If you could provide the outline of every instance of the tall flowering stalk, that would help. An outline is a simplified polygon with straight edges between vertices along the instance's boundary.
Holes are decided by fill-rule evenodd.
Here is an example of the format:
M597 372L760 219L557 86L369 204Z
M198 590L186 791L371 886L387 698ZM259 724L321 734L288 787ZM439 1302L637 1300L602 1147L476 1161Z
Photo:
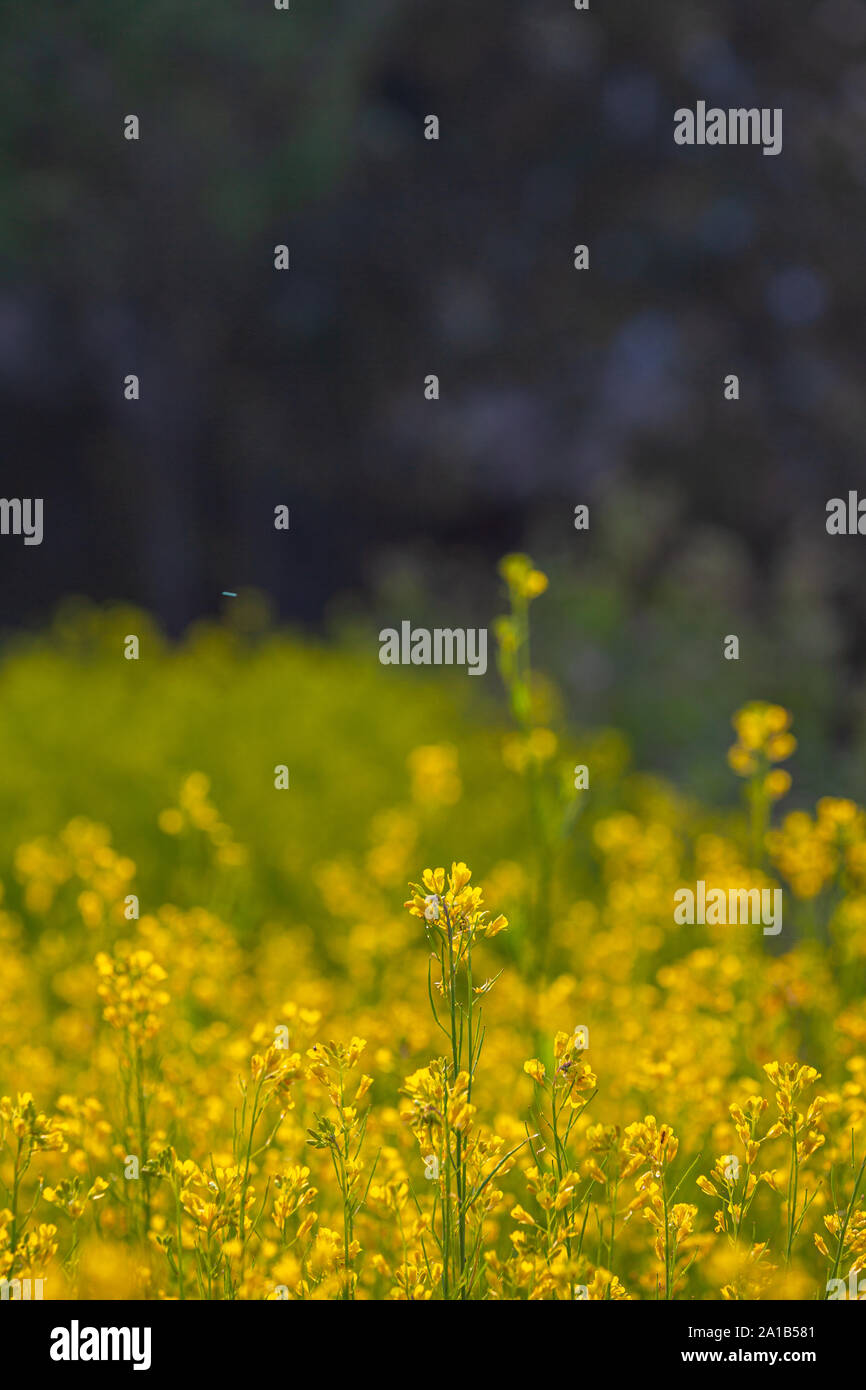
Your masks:
M516 730L505 739L502 758L509 769L522 777L526 791L529 833L535 861L535 889L531 934L518 941L523 968L527 973L544 976L549 969L554 897L562 847L573 830L585 801L575 793L574 773L566 771L556 760L560 745L556 733L546 725L550 717L550 701L532 666L530 605L548 589L548 577L534 566L528 554L508 554L500 563L499 572L506 584L510 611L495 621L499 668ZM540 1034L535 1043L541 1050L543 1038Z
M286 1114L294 1105L290 1090L302 1073L301 1055L275 1043L263 1054L254 1054L250 1061L250 1079L238 1082L242 1098L241 1112L236 1111L234 1119L234 1155L236 1168L240 1176L240 1191L238 1205L238 1238L241 1278L244 1274L247 1245L251 1232L247 1217L251 1180L255 1172L256 1160L275 1140ZM263 1119L267 1121L268 1106L276 1107L276 1115L270 1118L270 1129L259 1128Z
M127 1136L133 1136L139 1152L141 1195L140 1212L141 1232L146 1238L150 1228L150 1191L148 1103L149 1097L146 1074L151 1059L147 1047L160 1028L159 1012L169 1003L170 996L161 986L167 975L148 950L120 946L113 957L102 951L95 958L98 979L97 992L104 1005L103 1018L121 1036L121 1071Z
M807 1212L817 1192L805 1197L799 1218L797 1212L801 1170L805 1160L824 1144L824 1137L817 1128L821 1121L825 1098L819 1096L814 1099L805 1113L796 1110L796 1101L804 1090L820 1078L820 1073L814 1068L793 1063L781 1063L776 1061L764 1065L764 1070L775 1089L775 1097L779 1118L765 1136L767 1140L787 1135L790 1143L790 1163L786 1204L787 1234L785 1256L786 1265L790 1264L793 1244L800 1231Z
M715 1229L718 1234L724 1233L733 1248L739 1243L743 1225L760 1190L761 1184L766 1184L775 1190L775 1171L764 1171L758 1174L753 1171L764 1139L758 1136L758 1124L768 1105L767 1100L758 1094L748 1098L743 1107L733 1103L729 1108L736 1132L744 1151L745 1161L741 1164L737 1155L727 1153L717 1158L710 1173L697 1177L696 1182L701 1191L722 1203L715 1214Z
M678 1270L677 1263L680 1246L693 1230L698 1208L694 1204L674 1202L674 1198L698 1161L698 1157L672 1190L670 1184L669 1169L678 1152L679 1142L669 1124L658 1125L654 1116L648 1114L643 1121L630 1124L625 1131L625 1153L638 1161L637 1196L628 1209L628 1216L639 1209L656 1231L654 1246L655 1254L664 1267L664 1299L671 1300L677 1284L684 1276L695 1257Z
M479 937L492 938L508 926L502 914L492 919L483 906L482 888L470 886L471 870L461 861L446 875L444 868L426 869L405 906L424 923L433 954L428 967L428 995L434 1020L448 1041L450 1055L407 1078L404 1090L409 1102L402 1112L421 1145L427 1178L437 1183L438 1228L434 1228L440 1255L440 1274L443 1298L467 1298L477 1273L479 1251L468 1242L468 1218L496 1174L511 1160L510 1152L487 1173L483 1147L472 1123L475 1113L472 1091L485 1036L479 997L491 990L498 976L475 985L474 953ZM433 981L434 961L441 977Z
M738 740L728 751L728 763L736 774L748 779L746 794L749 810L752 861L755 868L761 868L764 862L765 840L769 824L770 808L773 802L785 796L791 786L791 776L786 770L773 767L774 763L788 759L796 751L797 741L790 731L793 716L783 707L762 702L752 702L736 712L731 720Z
M511 1239L517 1251L531 1255L543 1255L546 1268L541 1280L536 1280L539 1297L556 1296L561 1289L570 1300L577 1296L577 1262L580 1258L593 1178L580 1192L580 1176L569 1149L572 1130L595 1095L597 1079L588 1062L581 1056L584 1044L578 1031L571 1035L559 1031L554 1039L554 1072L548 1078L544 1064L536 1057L524 1063L524 1069L545 1097L546 1104L535 1107L539 1133L531 1138L545 1140L540 1144L531 1143L535 1164L526 1173L527 1182L543 1215L539 1221L519 1205L510 1213L523 1229ZM586 1211L581 1222L580 1210L586 1204Z
M365 1186L363 1182L364 1171L361 1156L366 1131L368 1110L358 1108L373 1082L369 1075L361 1075L349 1098L349 1075L357 1068L367 1040L354 1036L348 1045L334 1042L316 1044L306 1053L312 1064L307 1069L307 1076L325 1088L337 1117L317 1116L315 1128L308 1131L308 1145L329 1153L342 1200L343 1212L343 1244L342 1259L337 1266L341 1299L354 1300L357 1283L356 1262L361 1249L354 1232L355 1218L366 1197L378 1158L374 1162Z
M0 1278L12 1277L16 1272L16 1258L20 1252L23 1236L36 1203L35 1199L25 1214L21 1209L22 1184L34 1154L41 1152L65 1152L68 1148L64 1122L58 1117L49 1116L38 1109L31 1092L18 1093L16 1101L9 1097L0 1097L0 1159L7 1148L11 1159L12 1183L6 1184L0 1174L0 1183L10 1205L0 1216L4 1236L0 1244ZM39 1231L50 1229L42 1226Z
M549 729L537 727L533 698L529 611L531 602L548 588L548 577L534 567L530 558L521 554L510 554L500 562L499 571L507 586L510 612L497 620L495 626L500 674L507 694L511 713L519 733L506 743L504 753L506 764L525 778L530 826L536 861L536 890L533 939L526 954L535 964L544 964L551 923L551 907L555 846L547 795L545 765L556 750L556 737Z

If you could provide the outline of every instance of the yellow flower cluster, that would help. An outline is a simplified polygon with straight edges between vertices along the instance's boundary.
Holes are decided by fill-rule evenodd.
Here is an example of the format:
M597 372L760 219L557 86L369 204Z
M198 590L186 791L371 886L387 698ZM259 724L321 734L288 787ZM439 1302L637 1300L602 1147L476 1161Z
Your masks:
M751 778L760 773L764 791L773 801L787 794L791 786L791 776L782 769L767 770L770 764L789 759L796 749L796 738L790 733L791 715L782 706L755 701L737 712L732 721L738 739L728 752L728 764L737 775Z
M766 844L773 861L799 898L813 899L838 877L857 890L866 887L866 815L853 801L823 797L817 804L814 820L806 811L795 811L786 816L780 827L767 833Z
M196 772L186 777L181 787L177 807L168 807L161 812L158 819L159 828L167 835L178 835L191 830L201 831L207 836L213 848L216 862L224 867L239 867L245 865L248 859L245 847L236 842L231 828L224 822L210 797L210 780L204 773Z
M499 571L506 583L511 594L519 599L527 601L538 597L548 589L548 580L545 574L533 566L531 559L525 554L515 553L504 557L499 566Z
M97 992L104 1003L103 1017L113 1028L126 1033L135 1042L147 1041L155 1035L159 1027L158 1013L169 1001L169 994L159 987L167 978L165 970L156 962L149 951L127 949L113 958L103 952L98 953L95 962L99 977Z
M411 915L423 919L429 931L458 946L462 952L468 942L480 934L489 939L507 928L508 921L501 913L489 921L489 914L483 907L483 893L479 886L470 887L471 872L466 863L452 863L451 873L446 876L444 868L423 870L421 884L411 885L414 894L405 904Z
M123 920L124 897L136 873L136 864L128 857L117 853L112 847L109 828L80 817L71 820L58 837L44 836L21 845L15 853L15 875L24 890L25 903L30 912L43 916L50 912L61 890L69 883L77 888L76 904L84 924L90 928L97 928L110 921L117 923Z

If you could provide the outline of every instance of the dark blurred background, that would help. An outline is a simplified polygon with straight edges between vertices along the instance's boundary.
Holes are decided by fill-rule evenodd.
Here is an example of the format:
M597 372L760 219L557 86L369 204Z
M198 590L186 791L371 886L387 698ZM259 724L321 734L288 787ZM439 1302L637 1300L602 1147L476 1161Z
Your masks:
M0 367L4 495L45 498L44 544L0 537L0 624L41 625L69 593L146 605L171 635L224 605L221 590L261 589L282 619L367 640L382 618L487 622L500 604L493 564L506 549L527 548L555 582L538 609L541 652L577 718L625 726L642 757L692 777L695 741L741 698L769 697L791 704L813 751L805 786L834 762L839 790L861 778L866 637L863 538L825 535L826 499L863 487L864 216L866 212L866 5L860 0L592 0L588 14L561 0L295 0L286 14L266 0L43 0L37 7L6 1L0 10L3 65L0 176ZM775 159L754 148L677 148L672 113L701 99L711 105L783 108L784 148ZM722 636L741 635L741 663L721 662ZM591 505L590 533L573 531L574 505ZM273 507L291 507L291 532L273 530ZM123 399L127 373L140 375L141 401ZM590 246L590 271L573 269L575 244ZM289 245L291 271L274 270L274 246ZM726 374L739 375L741 400L724 401ZM142 122L138 143L122 138L127 114ZM439 375L441 400L424 400L424 378ZM442 122L439 142L423 139L427 114Z

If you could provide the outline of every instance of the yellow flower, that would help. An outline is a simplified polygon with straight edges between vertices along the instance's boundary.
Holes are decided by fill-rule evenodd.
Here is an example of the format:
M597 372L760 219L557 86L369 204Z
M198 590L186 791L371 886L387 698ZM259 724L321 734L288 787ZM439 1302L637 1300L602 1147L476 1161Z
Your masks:
M534 1226L536 1223L530 1214L521 1206L517 1203L512 1209L510 1214L513 1220L520 1224Z
M530 601L544 593L548 586L548 580L545 574L534 568L531 560L527 555L517 553L506 556L500 563L499 571L506 582L511 592L516 598Z
M774 769L766 775L764 782L764 789L771 800L777 800L786 795L792 784L791 776L786 770Z

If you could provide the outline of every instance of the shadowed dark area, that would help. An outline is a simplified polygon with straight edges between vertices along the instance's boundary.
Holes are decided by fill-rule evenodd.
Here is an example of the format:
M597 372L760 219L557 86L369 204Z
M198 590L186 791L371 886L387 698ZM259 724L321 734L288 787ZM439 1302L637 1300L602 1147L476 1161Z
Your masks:
M283 618L312 625L415 605L470 623L497 603L492 564L506 548L526 548L572 583L571 608L550 612L550 661L580 713L638 728L652 716L627 707L633 691L664 667L660 699L701 697L677 664L715 671L720 633L755 631L744 686L791 700L790 679L832 741L857 737L866 619L861 539L826 536L825 501L864 484L863 283L859 230L866 212L866 6L859 0L825 0L796 12L790 4L630 0L577 13L564 1L296 1L288 13L234 0L142 6L126 0L4 7L0 243L0 397L4 442L3 494L45 498L45 543L0 537L0 619L8 627L45 619L66 592L145 604L172 634L220 606L222 589L261 588ZM677 147L673 111L696 103L783 108L784 149ZM591 532L577 537L571 521L576 502L592 505ZM291 532L273 530L273 508L291 507ZM723 399L726 374L740 376L740 401ZM124 400L124 378L140 376L141 400ZM274 270L274 246L289 247L291 270ZM575 245L589 246L590 270L574 270ZM126 115L140 117L140 140L123 139ZM428 114L441 120L440 140L423 138ZM440 400L424 399L428 375L440 377ZM579 653L551 633L580 632Z

